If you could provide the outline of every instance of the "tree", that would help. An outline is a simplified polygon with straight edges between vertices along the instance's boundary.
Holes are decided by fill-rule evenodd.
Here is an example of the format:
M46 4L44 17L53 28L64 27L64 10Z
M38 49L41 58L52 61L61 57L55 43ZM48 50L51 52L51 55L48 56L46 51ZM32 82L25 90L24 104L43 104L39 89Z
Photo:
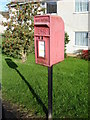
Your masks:
M16 11L12 12L12 16L9 18L9 22L5 23L4 22L4 26L7 26L7 28L4 34L3 33L4 39L2 45L2 52L7 55L10 56L18 58L22 58L23 63L26 59L26 57L29 52L33 52L34 51L33 47L34 43L34 16L40 14L41 12L44 13L45 11L45 9L41 7L41 6L40 2L30 2L23 5L19 5L17 2L15 8Z

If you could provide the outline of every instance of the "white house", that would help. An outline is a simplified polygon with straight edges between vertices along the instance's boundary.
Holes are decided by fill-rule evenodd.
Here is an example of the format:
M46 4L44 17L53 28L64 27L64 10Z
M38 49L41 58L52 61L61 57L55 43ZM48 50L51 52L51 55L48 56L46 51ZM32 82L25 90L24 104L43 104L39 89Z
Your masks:
M62 17L64 21L65 25L65 32L67 32L69 36L70 40L69 44L67 46L67 53L75 53L77 50L88 49L89 41L88 36L89 26L90 24L88 24L89 16L90 14L89 9L90 11L89 6L89 1L87 0L46 0L41 3L43 8L44 6L46 9L46 14L54 14ZM24 2L25 2L25 0L21 0ZM17 0L20 2L22 1Z
M63 18L65 25L65 31L69 34L70 40L70 41L67 47L67 53L73 53L80 49L88 49L88 24L89 4L88 0L61 0L63 1L59 1L57 4L57 14L61 16Z
M2 34L3 33L5 29L3 25L2 26L2 22L7 22L7 20L4 16L0 14L0 34Z
M4 33L4 30L6 30L6 27L3 26L2 22L7 22L7 20L9 17L9 13L7 12L0 11L0 34Z
M69 44L67 46L67 53L75 53L77 50L82 49L88 49L89 42L88 39L88 27L89 29L88 19L90 14L89 9L89 1L87 0L59 0L56 2L49 2L45 3L45 7L47 8L46 13L56 14L57 15L62 17L64 21L65 25L65 31L68 33L70 40Z

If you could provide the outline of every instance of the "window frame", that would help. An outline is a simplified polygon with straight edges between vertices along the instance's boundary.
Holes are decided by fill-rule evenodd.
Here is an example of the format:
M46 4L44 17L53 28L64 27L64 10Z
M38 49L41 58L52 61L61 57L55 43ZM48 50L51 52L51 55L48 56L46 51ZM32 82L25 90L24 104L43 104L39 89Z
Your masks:
M46 2L46 14L57 14L57 1L53 2L52 0L52 2L48 1L49 2ZM48 12L48 11L47 8L48 10L47 4L48 3L56 3L56 12Z
M88 31L75 31L75 46L82 47L88 47L88 43L89 45L88 40ZM87 33L87 45L76 44L76 33ZM81 43L81 39L80 37L80 41ZM82 37L82 36L81 35L81 37ZM83 37L83 39L84 39L84 38Z
M79 11L76 11L76 2L77 0L75 0L74 5L75 10L74 8L75 13L88 13L89 11L89 0L87 1L88 5L88 9L86 10L84 10L80 11L80 1L84 1L82 0L78 0L79 3Z

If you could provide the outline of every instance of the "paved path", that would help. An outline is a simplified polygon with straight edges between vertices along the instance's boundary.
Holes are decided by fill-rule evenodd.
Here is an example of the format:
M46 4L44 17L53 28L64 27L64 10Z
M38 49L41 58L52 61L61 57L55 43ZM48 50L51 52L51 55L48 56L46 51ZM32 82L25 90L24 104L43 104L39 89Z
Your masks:
M19 107L10 103L6 101L3 101L2 104L2 120L47 120L47 118L39 118L35 115L34 115L30 112L26 111L28 112L23 112L23 110Z
M3 119L1 120L18 120L27 118L31 118L33 116L29 114L22 111L20 111L20 110L17 106L13 105L15 106L12 105L8 102L4 101L2 107L2 117Z

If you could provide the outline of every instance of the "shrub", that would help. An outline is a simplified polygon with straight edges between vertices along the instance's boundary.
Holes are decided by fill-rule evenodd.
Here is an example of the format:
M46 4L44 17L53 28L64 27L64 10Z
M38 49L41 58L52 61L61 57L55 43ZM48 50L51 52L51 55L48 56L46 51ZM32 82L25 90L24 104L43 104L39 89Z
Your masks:
M6 25L7 27L7 29L3 35L5 39L3 40L2 45L2 52L7 55L10 56L14 57L21 58L23 62L26 60L27 54L34 51L33 47L34 41L34 16L42 13L43 12L44 14L44 7L43 9L40 3L41 2L30 2L27 4L22 5L22 7L17 3L15 7L16 11L14 12L11 11L13 15L13 16L10 17L8 22L7 23L3 23L5 27Z
M65 31L65 37L64 50L64 56L66 59L67 54L66 53L67 48L66 50L67 44L68 44L70 40L69 41L69 36Z
M77 53L77 58L88 60L90 60L90 50L77 50L76 55Z
M86 60L90 60L90 51L88 50L83 50L82 49L81 58Z

